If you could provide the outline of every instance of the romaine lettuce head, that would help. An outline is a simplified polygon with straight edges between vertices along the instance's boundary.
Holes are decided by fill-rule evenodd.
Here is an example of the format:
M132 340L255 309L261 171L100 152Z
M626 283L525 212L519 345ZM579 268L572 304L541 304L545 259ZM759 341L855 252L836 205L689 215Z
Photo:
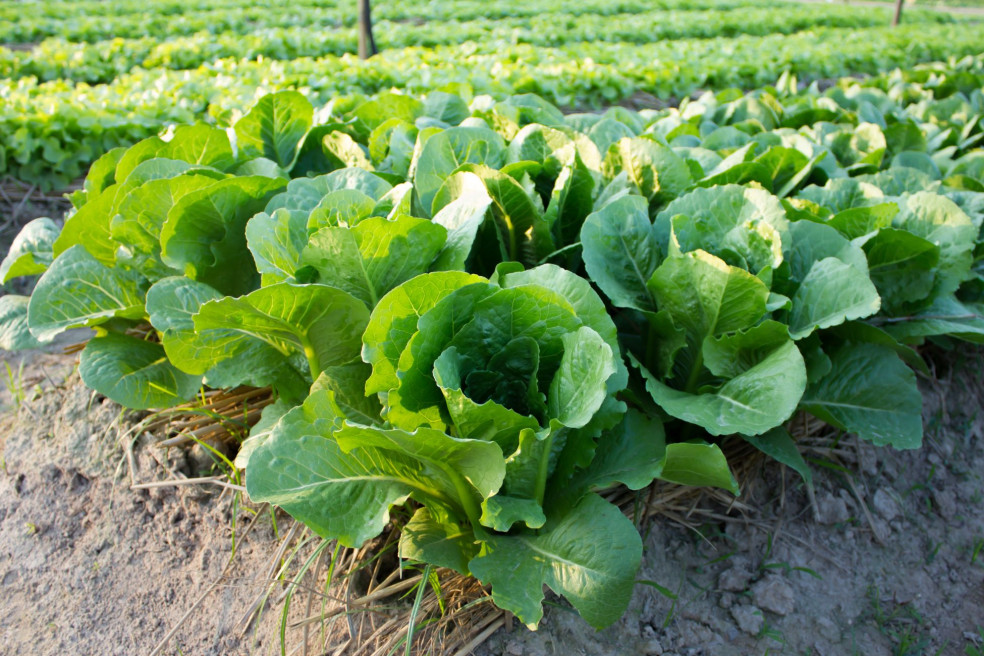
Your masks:
M549 264L526 272L512 272L498 276L499 284L471 275L454 272L432 273L413 279L382 299L373 313L364 340L363 358L374 367L366 391L379 393L384 401L384 416L394 425L409 431L423 425L440 429L448 427L461 437L478 436L500 442L509 452L522 428L548 429L553 421L570 428L582 428L593 418L610 392L608 382L621 367L614 327L600 299L583 279Z
M412 499L421 505L401 534L400 556L469 573L492 585L495 601L532 627L540 620L544 583L568 598L592 626L603 627L619 617L628 604L641 555L641 540L630 520L592 491L619 481L642 487L657 474L665 456L660 422L636 420L629 431L625 405L615 398L629 377L620 357L615 327L599 297L584 278L549 264L525 271L514 265L501 265L492 280L461 272L434 272L411 279L383 296L373 311L363 339L363 358L370 366L326 369L303 405L286 413L249 455L246 486L253 500L276 503L323 535L353 546L379 533L389 520L389 508ZM353 414L352 380L381 404ZM613 468L613 454L627 454L632 465Z

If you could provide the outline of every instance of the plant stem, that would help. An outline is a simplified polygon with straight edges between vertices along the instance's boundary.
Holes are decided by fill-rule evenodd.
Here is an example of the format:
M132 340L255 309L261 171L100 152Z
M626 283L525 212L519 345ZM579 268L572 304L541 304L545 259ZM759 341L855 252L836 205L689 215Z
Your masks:
M703 355L701 351L698 352L691 370L686 384L685 391L690 394L694 394L696 391L700 373L703 367Z
M304 339L302 343L304 353L308 362L312 379L316 380L322 371L319 358L312 345L307 339Z
M551 430L550 434L544 439L544 450L540 459L536 482L534 491L536 499L539 505L543 505L545 490L549 467L549 461L556 430Z
M464 479L462 475L456 471L451 467L447 467L443 470L448 474L454 485L462 507L471 526L476 528L480 526L481 511L473 496L471 487Z

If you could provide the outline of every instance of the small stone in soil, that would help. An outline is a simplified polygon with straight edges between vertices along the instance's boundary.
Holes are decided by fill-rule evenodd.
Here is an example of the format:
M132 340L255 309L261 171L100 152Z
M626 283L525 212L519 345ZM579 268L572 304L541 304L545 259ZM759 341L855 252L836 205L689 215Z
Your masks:
M951 519L955 516L957 507L955 495L952 490L933 490L932 494L933 500L939 510L939 514L945 519Z
M752 588L753 598L756 605L766 610L782 615L787 615L794 611L795 603L795 596L793 590L785 580L777 577L768 577L756 583Z
M653 638L644 642L643 647L643 653L648 656L660 656L664 654L662 646L659 640L655 638Z
M205 474L211 470L214 463L214 456L200 444L195 443L188 451L187 455L190 467L195 476Z
M730 612L741 630L751 635L756 636L760 633L763 625L763 619L761 611L753 606L735 606L731 608Z
M846 503L843 498L835 497L830 494L826 494L818 499L818 507L821 524L833 524L845 522L849 519L850 515Z
M729 592L742 592L747 588L752 574L742 566L737 564L719 574L718 583L718 589Z
M836 644L841 641L841 634L836 624L829 618L822 617L817 619L817 629L821 636L831 643Z
M873 497L873 506L876 512L884 519L889 522L899 516L900 510L897 502L885 489L879 488L875 493Z

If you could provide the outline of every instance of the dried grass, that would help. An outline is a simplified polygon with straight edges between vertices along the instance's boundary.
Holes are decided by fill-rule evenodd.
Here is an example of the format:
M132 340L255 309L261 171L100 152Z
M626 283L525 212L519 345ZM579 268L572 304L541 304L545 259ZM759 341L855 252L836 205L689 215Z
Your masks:
M157 443L162 447L189 445L198 441L237 444L248 435L249 429L259 421L262 410L273 402L272 393L268 388L241 387L231 390L214 390L206 392L194 401L155 413L144 427L145 431L164 438Z

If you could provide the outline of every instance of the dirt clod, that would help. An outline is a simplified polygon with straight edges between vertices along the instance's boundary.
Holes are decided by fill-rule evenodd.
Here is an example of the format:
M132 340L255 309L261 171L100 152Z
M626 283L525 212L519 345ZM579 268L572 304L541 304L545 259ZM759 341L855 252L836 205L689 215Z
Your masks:
M948 489L942 490L937 489L932 492L933 501L938 509L941 516L945 519L953 519L957 512L956 496L953 490Z
M752 594L755 605L765 610L781 615L787 615L793 612L795 605L795 593L786 581L779 577L771 576L757 582L752 588Z
M883 488L879 488L875 493L873 497L873 508L884 520L890 522L899 516L900 512L898 504L892 495Z
M826 494L818 499L818 503L820 522L827 525L844 523L851 517L846 502L843 497L836 497L831 494Z
M749 635L756 636L761 632L764 620L761 610L750 605L733 606L730 611L731 615L737 623L738 627L743 631Z
M718 589L723 591L740 593L746 590L752 577L752 573L741 563L736 563L722 573L718 578Z

